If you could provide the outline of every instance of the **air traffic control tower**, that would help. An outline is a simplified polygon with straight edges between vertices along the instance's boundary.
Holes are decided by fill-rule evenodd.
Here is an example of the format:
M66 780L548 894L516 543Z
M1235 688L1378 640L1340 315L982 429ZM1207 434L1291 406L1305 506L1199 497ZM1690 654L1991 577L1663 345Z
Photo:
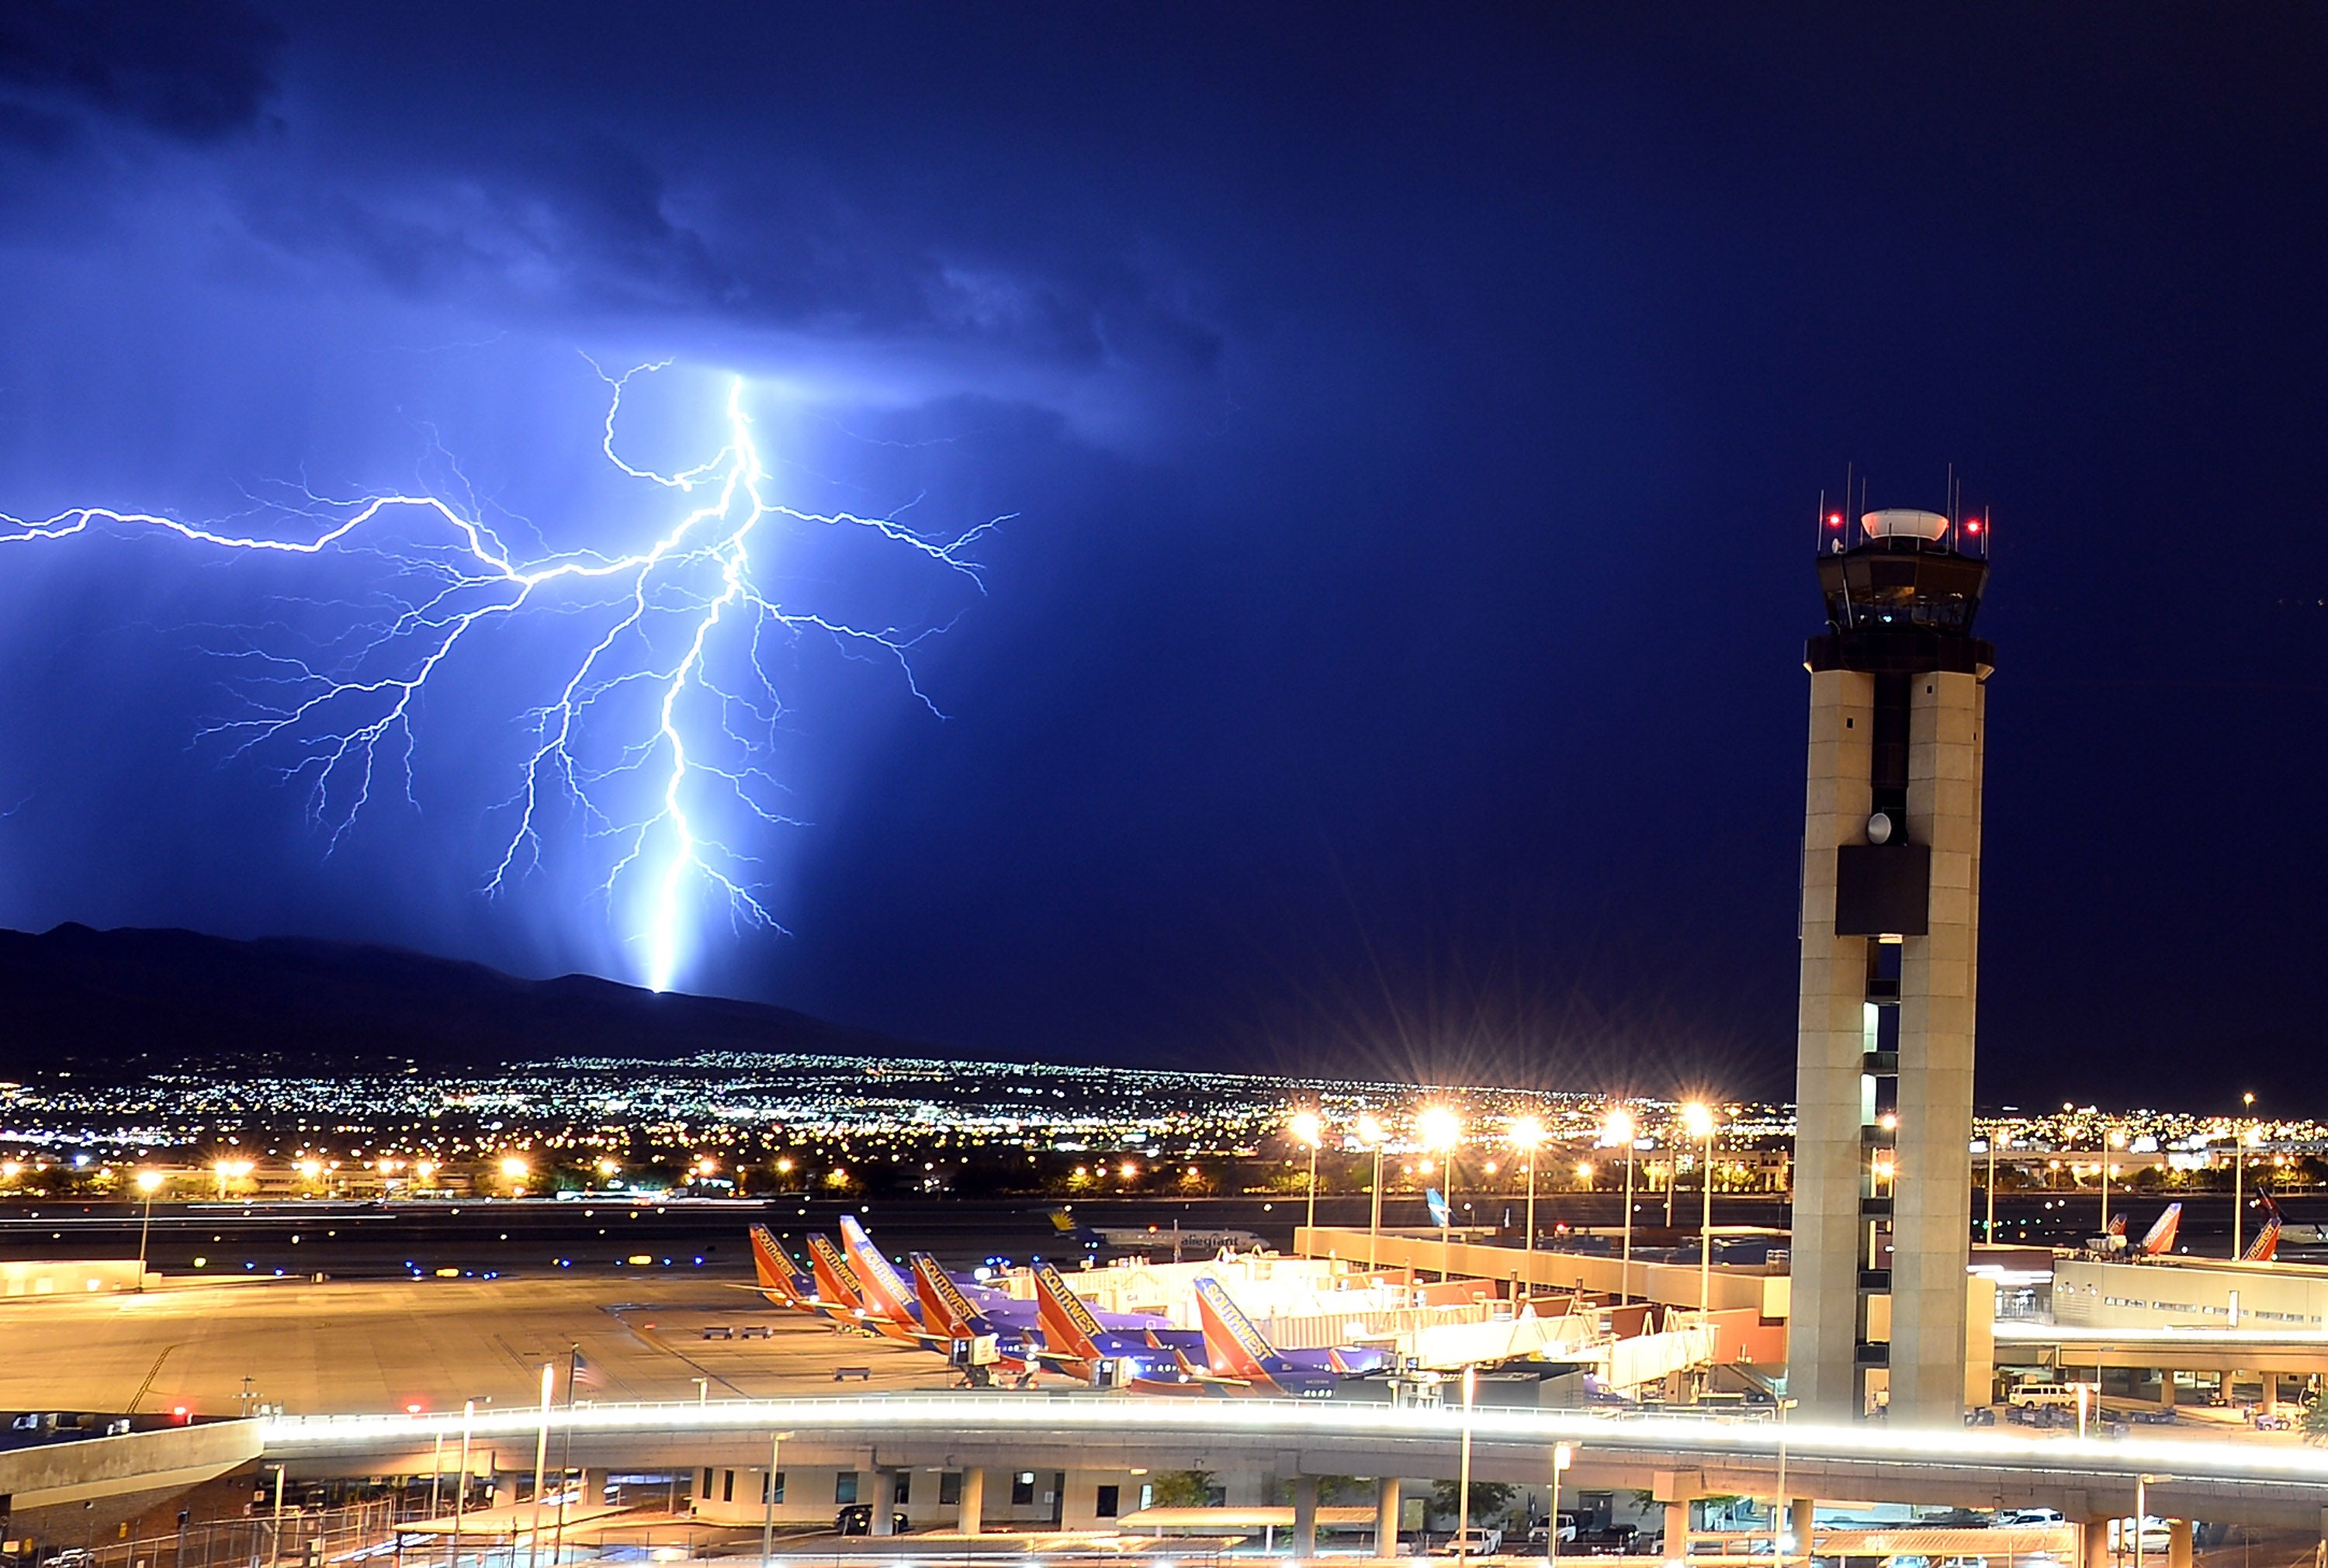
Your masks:
M1891 1425L1957 1425L1964 1402L1985 682L1993 666L1993 646L1972 634L1988 569L1982 522L1910 509L1823 515L1817 568L1828 626L1807 644L1811 696L1801 904L1798 1101L1788 1391L1807 1416L1855 1419L1888 1387Z

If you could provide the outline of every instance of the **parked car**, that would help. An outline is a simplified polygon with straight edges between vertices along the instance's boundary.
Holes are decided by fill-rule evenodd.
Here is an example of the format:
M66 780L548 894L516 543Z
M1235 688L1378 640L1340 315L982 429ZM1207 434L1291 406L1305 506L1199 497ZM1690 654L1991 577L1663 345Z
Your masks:
M2065 1522L2063 1512L2055 1508L2032 1507L2007 1511L1997 1516L1994 1523L1999 1526L2060 1526Z
M834 1533L842 1535L870 1535L873 1516L872 1505L861 1503L841 1507L835 1516ZM903 1510L893 1512L892 1534L904 1535L907 1529L907 1517Z
M1446 1544L1435 1549L1434 1554L1464 1558L1496 1554L1501 1551L1503 1544L1503 1533L1499 1527L1473 1526L1452 1535Z
M2136 1410L2128 1418L2134 1424L2154 1425L2172 1425L2177 1422L2177 1413L2172 1406L2145 1410Z
M1599 1529L1581 1532L1575 1539L1575 1549L1581 1555L1632 1555L1638 1552L1640 1533L1636 1526L1626 1525L1611 1525Z

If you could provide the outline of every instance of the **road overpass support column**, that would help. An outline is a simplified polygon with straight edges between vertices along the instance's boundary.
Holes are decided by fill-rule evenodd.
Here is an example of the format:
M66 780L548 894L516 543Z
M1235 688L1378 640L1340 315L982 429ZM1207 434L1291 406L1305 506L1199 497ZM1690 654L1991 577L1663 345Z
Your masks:
M1300 1475L1295 1479L1293 1499L1293 1554L1298 1558L1311 1558L1317 1555L1317 1511L1319 1497L1319 1481L1315 1476ZM2186 1563L2174 1568L2189 1568Z
M1690 1503L1704 1490L1701 1472L1653 1471L1652 1499L1666 1505L1662 1552L1663 1562L1676 1564L1686 1560L1690 1526Z
M2276 1371L2268 1371L2262 1374L2261 1399L2260 1407L2263 1413L2269 1414L2276 1413L2278 1406L2279 1377Z
M983 1502L987 1472L982 1469L969 1469L962 1471L960 1493L958 1529L963 1535L974 1535L981 1533L982 1526Z
M2168 1568L2192 1568L2193 1555L2193 1527L2191 1520L2176 1518L2169 1521Z
M1397 1477L1378 1478L1375 1555L1383 1558L1397 1556L1399 1551L1399 1529L1402 1498L1402 1482Z
M2106 1518L2083 1518L2077 1524L2079 1568L2112 1568L2108 1537L2109 1520Z
M1813 1553L1813 1532L1815 1521L1815 1501L1807 1498L1797 1498L1788 1504L1788 1530L1793 1540L1793 1551L1778 1554L1782 1563L1798 1555L1807 1563L1811 1560Z
M891 1469L877 1468L874 1472L874 1484L872 1502L872 1516L869 1525L869 1534L878 1536L893 1536L896 1491L896 1472Z

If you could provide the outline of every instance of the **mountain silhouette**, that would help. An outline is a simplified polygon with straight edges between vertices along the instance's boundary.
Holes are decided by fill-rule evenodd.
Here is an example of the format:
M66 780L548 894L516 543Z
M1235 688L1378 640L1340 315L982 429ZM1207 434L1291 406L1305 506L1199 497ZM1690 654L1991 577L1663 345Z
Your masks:
M95 929L70 922L41 934L0 930L0 1079L30 1081L62 1073L108 1082L183 1069L345 1074L412 1067L478 1069L577 1055L667 1060L715 1051L943 1056L948 1053L761 1003L648 991L583 974L530 981L481 965L382 946L287 937L240 942L179 929Z

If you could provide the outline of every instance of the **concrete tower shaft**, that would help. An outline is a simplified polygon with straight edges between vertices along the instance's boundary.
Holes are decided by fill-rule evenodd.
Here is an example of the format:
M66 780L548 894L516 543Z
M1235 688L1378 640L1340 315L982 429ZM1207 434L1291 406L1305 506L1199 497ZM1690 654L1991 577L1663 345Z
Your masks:
M1806 652L1812 681L1804 847L1789 1394L1829 1419L1861 1414L1886 1390L1894 1422L1955 1422L1964 1400L1984 690L1994 652L1971 634L1987 571L1977 529L1933 512L1887 512L1863 516L1853 541L1831 518L1818 563L1829 626Z

